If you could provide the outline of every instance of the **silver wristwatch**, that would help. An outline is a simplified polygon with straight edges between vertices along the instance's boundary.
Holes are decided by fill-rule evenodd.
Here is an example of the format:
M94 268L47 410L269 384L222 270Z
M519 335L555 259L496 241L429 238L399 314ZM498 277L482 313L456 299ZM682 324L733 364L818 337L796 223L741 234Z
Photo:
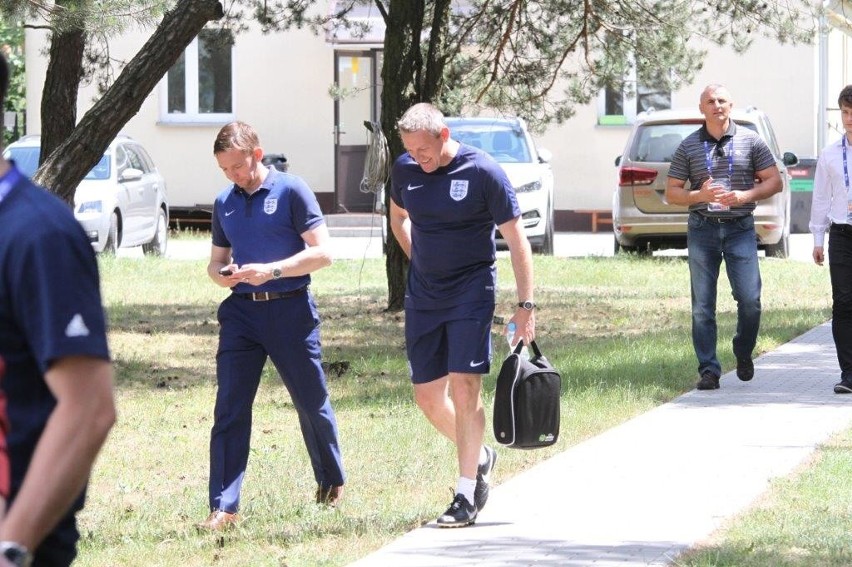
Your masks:
M2 556L17 567L30 567L33 560L33 556L25 546L16 542L10 541L0 541L0 556Z

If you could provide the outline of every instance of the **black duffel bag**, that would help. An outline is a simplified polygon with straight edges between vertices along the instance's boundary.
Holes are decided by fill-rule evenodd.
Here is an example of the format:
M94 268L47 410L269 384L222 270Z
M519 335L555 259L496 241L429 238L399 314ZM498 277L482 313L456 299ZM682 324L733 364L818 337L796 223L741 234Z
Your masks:
M530 359L522 358L523 340L519 342L503 363L497 378L493 410L493 426L496 442L508 447L529 449L549 446L557 442L560 426L560 410L561 376L541 353L535 341L529 342L534 354Z

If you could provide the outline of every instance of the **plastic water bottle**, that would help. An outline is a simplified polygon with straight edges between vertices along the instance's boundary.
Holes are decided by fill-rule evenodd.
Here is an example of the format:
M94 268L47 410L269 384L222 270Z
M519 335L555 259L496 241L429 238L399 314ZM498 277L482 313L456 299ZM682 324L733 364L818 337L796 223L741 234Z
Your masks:
M510 352L513 352L514 350L513 342L516 331L516 325L514 322L510 322L507 326L507 341L509 346ZM519 355L523 359L529 359L529 353L528 348L524 344Z

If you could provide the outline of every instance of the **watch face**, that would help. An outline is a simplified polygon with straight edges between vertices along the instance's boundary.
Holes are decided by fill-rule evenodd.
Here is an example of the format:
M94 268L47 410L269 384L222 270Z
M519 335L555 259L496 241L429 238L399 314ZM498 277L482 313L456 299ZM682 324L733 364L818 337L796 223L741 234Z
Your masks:
M274 279L278 279L281 278L282 274L281 270L278 268L274 268L272 272L272 275Z
M25 547L9 542L3 542L2 551L2 556L15 566L27 567L31 565L32 557Z

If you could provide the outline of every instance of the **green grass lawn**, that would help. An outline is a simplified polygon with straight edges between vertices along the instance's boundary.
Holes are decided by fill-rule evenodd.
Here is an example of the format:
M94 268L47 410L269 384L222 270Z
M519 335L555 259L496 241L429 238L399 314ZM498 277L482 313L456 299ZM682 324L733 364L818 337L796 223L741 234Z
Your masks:
M435 517L445 508L457 475L453 448L431 428L412 401L404 353L402 313L387 313L384 259L342 260L314 275L313 289L323 317L324 358L336 371L329 374L330 388L339 423L348 483L343 504L335 511L313 504L313 481L292 404L278 377L268 364L255 404L252 447L243 494L242 525L223 537L197 534L193 525L206 516L209 429L215 392L216 308L227 292L206 279L205 261L101 257L102 282L117 373L116 394L120 418L99 459L91 481L87 507L80 516L81 542L78 566L155 565L201 566L250 564L260 566L345 565ZM560 451L677 396L695 386L697 364L691 347L688 269L684 259L619 257L584 259L535 257L538 345L563 374L562 431L556 446L536 451L502 451L497 484ZM830 318L830 292L827 270L792 261L762 260L764 316L758 350L764 353ZM719 351L725 372L735 366L729 345L735 323L735 307L724 275L720 280ZM498 315L509 316L515 301L509 261L501 258ZM490 413L496 366L484 382L486 413ZM722 543L717 555L741 549L734 543ZM495 336L497 362L502 358L503 338ZM848 488L852 469L846 466L845 483ZM784 550L801 545L792 537ZM715 565L709 558L694 565ZM489 417L486 438L492 439Z

